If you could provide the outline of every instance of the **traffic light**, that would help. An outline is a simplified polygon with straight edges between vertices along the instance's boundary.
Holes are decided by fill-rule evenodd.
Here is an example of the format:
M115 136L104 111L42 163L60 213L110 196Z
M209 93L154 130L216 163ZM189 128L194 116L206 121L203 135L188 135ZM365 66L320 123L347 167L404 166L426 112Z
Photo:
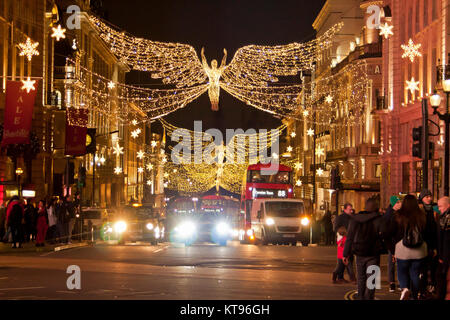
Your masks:
M422 126L421 126L417 128L413 128L412 135L413 140L412 153L413 157L422 158ZM414 143L417 142L419 143Z
M81 187L84 187L86 183L86 168L84 167L80 167L79 169L78 176L78 180Z
M94 154L96 151L96 128L89 128L87 129L86 146L86 153L89 154L89 153Z
M338 168L333 168L331 171L331 176L330 189L332 189L336 190L341 189L342 185L341 183L341 179L338 170Z

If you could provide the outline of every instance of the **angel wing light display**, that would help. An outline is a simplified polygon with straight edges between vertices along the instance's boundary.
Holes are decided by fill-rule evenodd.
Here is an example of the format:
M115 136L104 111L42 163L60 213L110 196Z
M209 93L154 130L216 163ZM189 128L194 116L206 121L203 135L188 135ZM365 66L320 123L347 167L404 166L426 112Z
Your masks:
M230 63L225 65L227 53L224 48L224 56L219 67L216 60L212 60L210 67L204 55L204 48L201 52L202 62L193 47L186 44L157 42L132 36L120 30L93 16L89 16L91 21L98 31L101 37L120 61L127 65L132 69L149 72L153 79L162 79L163 83L173 85L180 89L206 84L211 103L212 110L218 111L220 88L224 89L237 98L262 110L272 112L274 108L279 108L281 101L285 110L292 110L295 105L300 86L292 86L284 88L277 87L271 88L270 83L278 82L278 76L296 76L300 71L310 69L313 62L318 60L322 51L328 49L332 43L331 38L342 28L343 23L337 24L321 36L309 42L275 46L264 46L250 45L238 49Z

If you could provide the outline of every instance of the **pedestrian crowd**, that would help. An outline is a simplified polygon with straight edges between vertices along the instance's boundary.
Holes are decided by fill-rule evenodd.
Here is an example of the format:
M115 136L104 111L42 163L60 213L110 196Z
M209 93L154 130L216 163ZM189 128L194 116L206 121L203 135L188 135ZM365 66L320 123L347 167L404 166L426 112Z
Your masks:
M450 288L447 288L450 262L450 197L441 197L437 204L433 203L432 193L428 190L422 190L418 198L412 194L408 194L401 200L399 196L391 195L389 206L384 210L380 209L378 200L371 198L367 200L363 211L355 213L351 204L347 202L343 208L343 212L334 219L333 230L337 238L337 265L332 276L332 283L348 283L343 274L347 271L350 281L357 285L357 297L362 300L370 300L375 298L376 281L372 281L375 269L379 270L381 255L387 254L389 291L400 290L400 300L450 299ZM353 266L354 261L356 265L356 277Z
M51 244L60 243L71 243L72 236L78 207L76 202L72 201L72 196L69 195L63 198L51 198L47 200L41 200L36 204L33 200L27 199L21 199L17 196L13 196L9 201L5 207L2 203L0 207L0 238L5 243L12 243L12 248L22 248L22 243L34 242L37 248L45 245L45 240Z

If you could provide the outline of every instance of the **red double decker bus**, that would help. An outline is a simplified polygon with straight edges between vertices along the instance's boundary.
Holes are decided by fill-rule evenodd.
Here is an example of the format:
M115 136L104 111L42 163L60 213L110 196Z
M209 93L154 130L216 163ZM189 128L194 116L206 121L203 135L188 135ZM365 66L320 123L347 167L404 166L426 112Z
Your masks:
M254 200L259 199L282 199L293 198L293 173L292 168L281 164L276 165L272 164L263 164L260 163L248 166L242 183L240 224L239 239L244 242L246 242L254 240L251 227L251 213ZM275 169L271 167L275 165Z

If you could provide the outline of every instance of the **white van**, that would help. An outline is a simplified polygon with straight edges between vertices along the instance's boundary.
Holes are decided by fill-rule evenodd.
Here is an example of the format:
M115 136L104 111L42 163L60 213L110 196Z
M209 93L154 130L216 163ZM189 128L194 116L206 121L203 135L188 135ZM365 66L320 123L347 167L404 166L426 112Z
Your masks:
M305 247L309 242L310 228L311 218L305 212L303 202L297 199L256 199L253 203L251 213L251 224L254 237L256 241L266 245L270 243L275 244L296 244L299 240Z

